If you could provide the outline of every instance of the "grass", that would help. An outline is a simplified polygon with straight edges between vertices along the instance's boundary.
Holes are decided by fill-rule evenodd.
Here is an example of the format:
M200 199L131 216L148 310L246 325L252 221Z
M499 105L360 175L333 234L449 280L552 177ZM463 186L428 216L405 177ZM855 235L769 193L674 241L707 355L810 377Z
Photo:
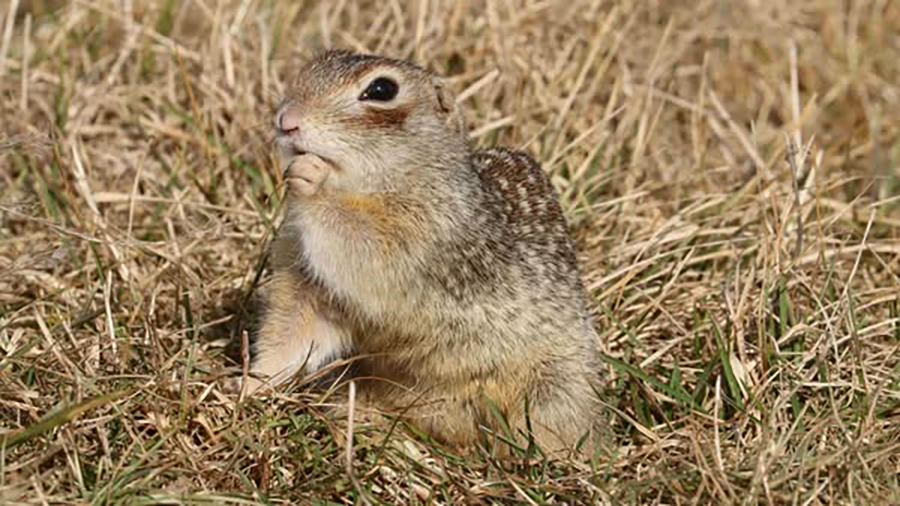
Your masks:
M900 4L887 1L638 1L552 0L379 2L12 0L0 6L0 487L0 502L10 504L900 504L900 47ZM455 453L403 423L349 403L346 381L329 388L299 382L266 401L223 394L222 380L241 371L240 342L253 320L252 296L264 247L278 223L281 183L270 148L270 114L300 61L331 45L413 59L447 76L460 97L477 145L508 144L534 153L552 175L573 228L605 358L608 443L589 459L548 461L533 449L510 460L494 458L494 447Z

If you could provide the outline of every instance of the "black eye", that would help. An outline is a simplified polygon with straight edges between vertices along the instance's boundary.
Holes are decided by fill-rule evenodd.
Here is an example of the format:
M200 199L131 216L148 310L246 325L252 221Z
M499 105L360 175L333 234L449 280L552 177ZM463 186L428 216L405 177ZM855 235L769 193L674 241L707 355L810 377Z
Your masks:
M383 102L387 102L396 97L399 91L399 85L392 79L384 77L379 77L372 81L359 97L360 102L370 100Z

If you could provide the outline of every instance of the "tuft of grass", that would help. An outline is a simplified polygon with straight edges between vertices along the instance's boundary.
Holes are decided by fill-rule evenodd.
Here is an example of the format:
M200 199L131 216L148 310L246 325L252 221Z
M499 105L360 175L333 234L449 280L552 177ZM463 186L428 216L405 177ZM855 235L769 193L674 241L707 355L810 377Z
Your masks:
M895 109L900 90L900 3L863 1L649 2L614 3L591 0L424 2L230 2L14 0L0 5L0 413L0 504L892 504L900 502L900 129ZM505 144L531 151L551 174L571 223L604 354L604 436L594 455L552 459L518 434L486 434L483 448L448 449L398 418L347 402L347 384L303 380L268 399L240 399L224 391L223 379L241 370L240 342L252 327L254 287L261 281L263 248L279 223L281 179L270 150L270 114L300 62L321 48L337 46L410 58L447 76L461 97L476 145Z

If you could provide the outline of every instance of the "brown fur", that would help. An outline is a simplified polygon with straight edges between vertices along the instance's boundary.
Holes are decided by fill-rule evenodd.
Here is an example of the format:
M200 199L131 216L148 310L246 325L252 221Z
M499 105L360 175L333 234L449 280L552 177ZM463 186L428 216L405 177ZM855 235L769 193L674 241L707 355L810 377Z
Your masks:
M410 113L409 107L402 107L391 109L385 109L369 107L361 117L353 123L361 127L382 128L393 128L398 129L403 128Z
M501 433L498 412L504 416L522 445L526 434L525 400L530 405L531 435L545 450L571 449L581 436L595 428L600 411L595 392L599 383L598 338L592 327L572 245L558 200L547 176L528 154L501 148L472 153L452 99L435 76L406 62L330 51L305 67L282 107L300 127L281 141L333 162L338 166L309 196L290 195L288 214L272 251L274 272L264 324L255 344L258 358L252 370L281 382L287 374L276 368L312 371L332 355L362 354L363 395L372 403L400 411L436 437L451 444L470 445L481 439L484 429ZM403 91L396 100L373 109L353 102L360 89L383 72L398 78ZM303 351L314 360L298 360Z

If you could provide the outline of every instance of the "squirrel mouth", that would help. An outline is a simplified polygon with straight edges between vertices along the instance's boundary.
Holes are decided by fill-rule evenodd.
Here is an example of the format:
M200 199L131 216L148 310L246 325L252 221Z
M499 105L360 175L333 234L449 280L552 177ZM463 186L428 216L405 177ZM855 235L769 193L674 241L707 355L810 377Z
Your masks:
M288 142L279 142L282 153L288 157L293 157L302 156L308 154L309 152L296 146L294 143Z
M275 136L275 144L284 155L289 156L301 156L308 153L299 146L299 140L290 135L280 134Z
M275 140L275 144L280 152L283 161L285 175L286 174L291 160L295 158L307 156L314 156L326 162L334 170L338 171L341 169L334 160L303 148L299 140L288 135L278 135Z

